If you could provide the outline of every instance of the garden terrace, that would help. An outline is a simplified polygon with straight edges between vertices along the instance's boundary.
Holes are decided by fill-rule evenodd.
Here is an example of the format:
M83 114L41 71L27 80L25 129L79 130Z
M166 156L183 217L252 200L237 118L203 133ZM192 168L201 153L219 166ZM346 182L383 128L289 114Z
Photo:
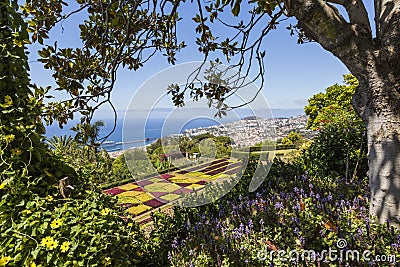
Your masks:
M118 204L126 209L126 211L136 217L161 208L167 208L175 201L186 195L202 189L211 182L230 178L240 170L242 163L236 160L220 159L204 163L194 167L190 167L185 169L163 174L134 182L132 182L105 190L104 193L111 195L116 196L118 200ZM145 216L140 216L141 222L147 222L150 220Z
M205 167L206 167L218 164L223 162L227 162L228 160L224 158L224 159L215 160L213 161L198 165L189 168L183 169L177 172L179 174L185 174L189 172L197 171Z

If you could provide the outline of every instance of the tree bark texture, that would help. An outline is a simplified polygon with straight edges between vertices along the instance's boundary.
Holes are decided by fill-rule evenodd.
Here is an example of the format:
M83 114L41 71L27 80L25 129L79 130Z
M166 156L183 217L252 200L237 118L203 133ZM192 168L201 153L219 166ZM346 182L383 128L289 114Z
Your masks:
M352 74L358 78L359 85L353 98L353 106L365 123L367 128L368 143L370 194L371 192L370 214L377 217L379 222L383 223L388 220L394 225L400 226L400 0L375 0L375 37L373 37L365 6L361 0L284 0L285 6L290 16L296 17L299 25L310 39L314 40L344 63ZM342 5L348 13L349 21L346 21L333 4Z
M399 94L400 84L398 81L400 77L397 77L397 82L394 77L386 77L389 70L389 66L384 67L377 70L375 74L370 74L369 86L368 91L370 91L369 97L374 99L365 111L366 119L368 142L369 176L371 195L370 214L377 216L381 224L387 220L400 227L400 115L400 98Z

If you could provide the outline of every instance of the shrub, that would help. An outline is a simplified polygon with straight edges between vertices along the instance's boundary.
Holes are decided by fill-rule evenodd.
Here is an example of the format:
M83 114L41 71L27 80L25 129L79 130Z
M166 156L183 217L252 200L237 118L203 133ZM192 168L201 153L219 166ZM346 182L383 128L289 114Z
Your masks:
M365 177L368 169L367 154L367 141L365 135L363 126L358 126L350 128L334 125L329 125L321 130L301 156L306 169L311 175L320 176L329 176L331 175L345 177L349 179L357 177Z
M141 248L142 236L136 224L124 221L122 212L117 209L115 201L93 186L88 177L96 177L94 166L77 166L54 154L44 142L44 128L40 119L44 106L44 96L48 89L31 86L29 82L27 59L23 44L28 42L27 26L22 20L17 1L7 1L0 4L0 23L4 26L0 35L0 40L3 47L0 51L0 71L3 75L0 79L0 112L1 116L0 139L0 264L10 266L92 266L98 265L127 266L137 265L143 252ZM74 188L73 191L63 183L59 184L60 179L66 178Z

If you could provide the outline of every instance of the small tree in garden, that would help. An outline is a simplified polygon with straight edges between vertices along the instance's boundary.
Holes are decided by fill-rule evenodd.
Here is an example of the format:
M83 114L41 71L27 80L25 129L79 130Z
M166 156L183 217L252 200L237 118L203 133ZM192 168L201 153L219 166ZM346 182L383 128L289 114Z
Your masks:
M293 146L297 147L303 143L304 142L304 138L297 132L293 132L293 131L289 133L288 136L284 137L282 140L282 145L289 146Z
M366 155L367 151L367 146L366 129L361 119L356 113L351 105L351 98L358 86L358 82L353 75L344 75L345 86L336 84L327 88L324 93L319 93L313 96L308 100L309 104L305 108L305 112L309 117L307 124L308 128L315 130L320 130L318 136L314 138L309 148L305 151L304 156L305 163L308 169L315 175L321 175L326 176L332 173L346 178L347 182L352 178L365 176L368 168Z

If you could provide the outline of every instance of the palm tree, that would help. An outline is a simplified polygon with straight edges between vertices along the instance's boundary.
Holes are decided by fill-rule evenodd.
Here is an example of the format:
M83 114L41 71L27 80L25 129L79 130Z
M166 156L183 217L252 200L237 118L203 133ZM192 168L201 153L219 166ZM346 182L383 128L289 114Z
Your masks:
M106 125L103 121L97 121L92 124L86 123L82 124L78 124L70 129L78 133L77 134L75 138L75 140L76 140L80 143L85 144L92 148L96 150L99 145L98 139L100 128Z
M69 135L65 135L61 136L54 136L50 138L49 138L47 142L50 148L57 154L64 152L69 151L74 144L74 139Z

